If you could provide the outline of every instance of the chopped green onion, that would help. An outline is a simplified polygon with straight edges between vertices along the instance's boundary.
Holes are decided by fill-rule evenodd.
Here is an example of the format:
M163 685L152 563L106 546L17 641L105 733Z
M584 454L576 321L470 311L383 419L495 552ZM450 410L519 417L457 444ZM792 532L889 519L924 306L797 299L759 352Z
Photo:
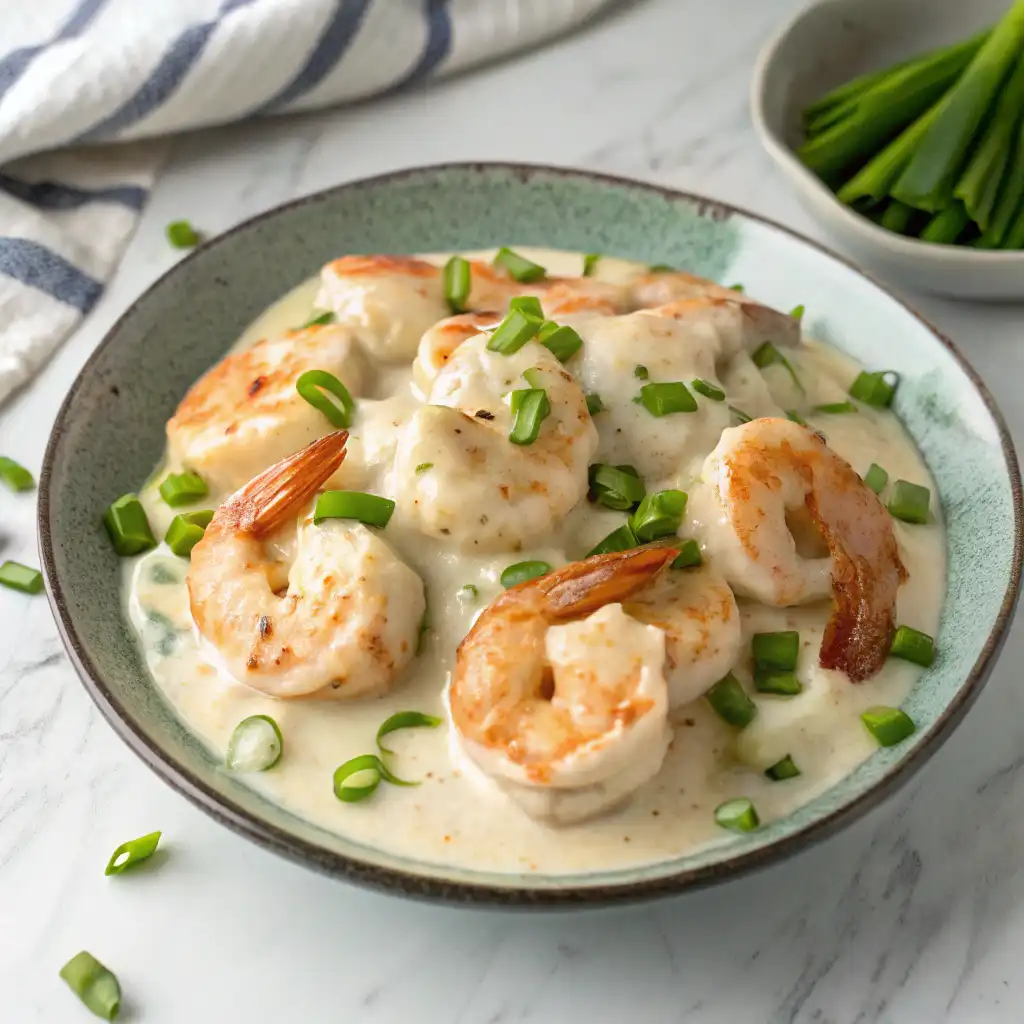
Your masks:
M445 300L451 312L457 314L464 312L471 288L471 268L469 262L462 257L457 255L451 257L444 266L442 277Z
M425 462L417 465L414 472L418 475L428 471L435 465L431 462Z
M113 853L105 870L107 876L117 874L136 864L149 858L156 850L162 833L157 831L121 844Z
M377 746L382 753L393 754L392 750L384 746L381 741L384 736L392 732L403 729L423 727L434 728L440 725L442 721L440 718L417 711L399 711L387 718L377 731L376 738Z
M596 269L597 265L601 258L601 254L591 253L584 255L583 262L582 277L592 277Z
M356 520L370 526L381 528L386 527L395 509L395 504L393 500L362 492L339 490L331 490L319 495L314 510L314 524L317 525L326 519Z
M880 745L884 747L894 746L910 736L917 730L912 719L901 709L884 706L876 706L870 708L861 714L861 720Z
M604 411L605 407L600 395L596 393L585 395L588 412L593 416L600 412Z
M551 408L546 392L542 389L530 388L511 392L511 407L514 417L509 439L514 444L523 446L533 444L538 438L543 420L550 416Z
M498 352L505 355L511 355L520 349L537 334L543 323L540 319L515 308L500 323L491 334L487 344L488 350Z
M172 508L191 504L208 494L208 486L198 474L191 472L185 472L178 474L170 474L160 483L159 492L165 503Z
M113 973L86 951L82 951L76 955L61 968L59 974L86 1007L96 1016L107 1021L113 1021L118 1013L121 1000L121 991L117 979Z
M795 387L801 392L805 390L791 363L781 351L771 342L764 342L751 356L752 360L757 367L762 369L773 364L777 364L783 367L789 375Z
M8 457L0 456L0 477L8 487L17 492L31 490L34 486L33 476L27 469Z
M522 283L529 283L543 279L546 275L545 268L525 258L507 247L501 247L494 259L494 265L501 267L515 280Z
M178 514L172 519L164 538L173 553L181 557L189 557L194 546L203 538L206 528L212 520L214 514L214 510L203 510L188 513Z
M325 370L313 369L305 372L299 376L296 382L296 389L303 399L323 413L334 427L341 428L348 428L355 409L355 403L349 391L337 377Z
M544 384L544 379L539 367L530 367L524 371L522 375L531 388L543 389Z
M787 755L767 769L764 773L771 781L783 781L798 777L802 774L800 770L796 765L791 756Z
M343 802L358 802L372 795L382 780L395 785L404 786L415 786L419 783L399 779L392 773L376 754L366 754L357 756L344 763L335 770L333 778L333 789L336 797Z
M503 588L508 589L519 584L541 577L552 571L552 566L544 561L536 560L527 560L510 565L501 573L500 581Z
M714 711L727 723L739 729L745 728L756 717L757 707L746 693L738 679L730 672L710 688L705 696Z
M29 594L37 594L43 590L43 578L39 571L17 562L9 560L0 565L0 585Z
M694 391L711 400L718 402L723 402L726 396L724 391L715 385L701 378L696 378L691 381L691 386Z
M335 312L328 311L313 316L301 326L300 330L305 330L313 327L329 325L335 322L336 316Z
M633 376L638 379L645 380L649 379L649 373L648 369L645 365L637 364L634 369Z
M801 304L794 307L789 314L793 319L801 320L806 312L805 306Z
M907 626L901 624L896 630L890 649L890 655L926 667L933 663L935 655L935 646L934 639L929 635Z
M457 596L461 602L468 603L473 603L479 598L479 590L474 584L465 584L460 589Z
M970 222L970 218L964 204L956 199L950 207L934 214L921 230L918 236L921 240L937 244L943 244L952 245L959 239Z
M678 490L663 490L652 493L643 498L629 523L635 536L640 543L645 543L662 537L674 535L679 528L685 511L688 497L685 492Z
M873 407L880 408L890 407L898 382L898 376L892 371L881 371L873 373L862 371L853 382L849 389L849 395ZM895 378L894 383L889 383L886 379L887 375Z
M590 488L595 500L609 508L620 511L630 510L643 499L646 493L643 481L634 467L628 465L614 466L603 464L596 464L590 467Z
M187 220L178 220L167 225L166 232L168 240L173 247L183 249L195 247L200 241L200 235Z
M736 420L741 424L752 422L753 417L737 407L729 404L728 408Z
M556 330L545 333L538 340L561 362L566 362L582 348L583 343L581 337L571 326L556 326Z
M543 310L538 297L533 295L524 295L512 298L509 302L509 310L522 312L528 316L536 318L542 321L545 321ZM543 334L543 326L539 331ZM552 329L558 325L552 324ZM551 321L547 321L545 326Z
M144 508L136 495L129 493L115 500L104 513L103 521L117 554L122 557L133 556L156 546L156 540L152 533Z
M589 551L585 557L589 558L593 556L632 549L637 546L638 542L628 522L614 530L601 540L594 548Z
M877 464L872 463L864 477L864 483L873 491L877 494L881 494L888 481L888 475L887 471Z
M648 266L648 272L654 274L669 273L673 273L677 272L677 268L671 265L665 264L653 264Z
M881 226L898 234L908 234L911 224L920 212L897 200L891 200L884 209L879 220Z
M922 524L929 522L929 512L930 492L928 488L902 480L897 480L893 485L887 507L890 513L896 518L909 523Z
M857 413L857 408L853 403L846 401L841 402L827 403L820 404L813 407L812 411L827 414L842 414Z
M731 285L730 284L729 289L738 293L744 293L745 289L744 285L741 283L735 283Z
M670 564L670 569L683 569L702 565L702 557L698 542L692 538L684 541L679 549L679 553L676 557Z
M640 393L640 402L653 416L660 417L674 413L688 413L697 411L697 403L693 396L682 382L650 383L642 387Z
M720 804L715 810L715 820L721 827L740 833L750 833L759 827L760 821L753 803L748 798L736 798Z
M792 409L786 411L787 418L791 421L805 427L808 426L807 422L798 411Z
M779 671L757 668L754 677L755 687L759 692L782 696L796 696L802 692L803 687L793 672Z
M799 631L792 630L753 634L752 647L754 662L759 668L768 670L793 671L797 665L800 644Z
M234 729L227 748L226 765L230 770L242 772L265 771L275 766L281 758L283 751L283 738L279 727L274 719L266 715L258 714L243 719Z

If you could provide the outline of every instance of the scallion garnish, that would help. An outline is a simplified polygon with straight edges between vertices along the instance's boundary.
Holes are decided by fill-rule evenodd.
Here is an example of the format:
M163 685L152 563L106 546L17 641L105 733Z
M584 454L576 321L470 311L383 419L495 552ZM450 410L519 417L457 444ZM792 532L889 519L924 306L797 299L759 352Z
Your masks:
M519 584L541 577L552 571L552 565L540 560L527 560L510 565L501 573L500 581L503 588L508 589Z
M675 413L688 413L696 411L698 407L696 401L683 382L650 383L642 387L639 396L641 404L654 416L659 417Z
M509 439L513 444L524 446L535 443L539 436L542 422L550 415L551 409L546 390L535 388L512 391L510 405L513 416L513 424L509 434Z
M806 311L806 310L804 305L801 304L796 306L790 311L789 315L793 318L801 321Z
M32 475L27 469L8 457L0 456L0 479L12 490L19 492L31 490L34 486L34 480Z
M539 367L530 367L523 371L523 377L531 388L543 389L544 385L544 379L541 371Z
M698 542L691 538L686 540L680 545L679 553L676 557L670 564L670 569L683 569L702 565L702 556Z
M601 258L601 254L594 253L584 254L583 260L582 277L589 277L593 275Z
M314 510L314 524L318 525L325 519L355 520L371 526L382 528L386 527L395 509L395 504L393 500L362 492L339 490L325 491L319 495Z
M897 387L899 378L894 371L881 371L872 373L863 370L849 387L849 395L875 408L886 408L890 406ZM887 378L892 377L894 382L890 383Z
M613 466L602 464L596 464L590 467L590 490L595 500L609 508L620 511L630 510L642 500L646 493L644 484L635 468L629 465Z
M888 474L886 470L873 462L864 477L864 483L873 491L877 494L881 494L888 481Z
M680 526L687 502L688 494L679 490L663 490L652 493L643 498L630 520L630 525L634 535L641 544L663 537L674 535Z
M464 603L475 603L479 596L479 590L474 584L465 584L460 589L457 595L459 600Z
M600 412L604 411L605 407L600 395L596 393L592 393L585 396L588 411L592 417Z
M43 590L43 579L41 573L37 570L17 562L9 560L0 565L0 585L29 594L37 594Z
M739 729L745 728L756 717L757 707L746 693L738 679L730 672L710 688L705 695L713 710L727 723Z
M632 549L638 545L637 539L628 523L614 530L601 540L594 548L589 551L585 557L589 558L593 556Z
M494 265L501 267L515 280L522 283L528 283L541 280L546 276L545 268L531 261L506 247L501 247L493 260Z
M121 999L121 991L117 979L113 973L86 951L82 951L76 955L61 968L59 974L86 1007L96 1016L107 1021L114 1021L119 1011Z
M355 403L348 389L337 377L325 370L313 369L300 374L296 382L296 389L303 399L323 413L334 427L347 428L350 424L355 408Z
M798 777L802 774L790 755L788 754L764 771L764 775L773 781L783 781Z
M279 727L274 719L266 715L259 714L245 718L235 727L229 742L226 755L226 765L231 770L241 772L265 771L277 764L283 754L283 737Z
M898 480L893 484L887 507L891 514L896 518L909 523L922 524L929 522L929 512L930 492L928 488L902 480Z
M791 409L786 411L787 418L791 421L805 427L808 426L807 422L798 411Z
M179 474L170 474L159 484L159 492L165 503L173 508L191 504L208 494L208 486L198 474L186 471Z
M537 334L543 324L541 319L514 308L491 333L487 346L488 350L510 355L516 352Z
M901 625L896 628L890 649L890 655L926 667L930 666L933 662L935 657L935 646L934 639L929 635L905 625Z
M418 475L428 471L432 468L434 464L430 462L419 463L415 468L415 473Z
M136 494L126 494L115 500L104 513L103 521L117 554L123 557L133 556L156 546L156 540L152 532L144 509Z
M395 753L390 749L384 746L381 741L384 736L395 731L408 728L434 728L440 725L442 721L440 718L417 711L399 711L387 718L377 731L376 742L379 749L382 753L391 754Z
M178 220L167 225L166 232L169 243L176 248L183 249L195 247L201 241L200 236L188 220Z
M319 326L325 326L334 323L336 319L336 314L330 310L319 314L315 314L301 326L300 330L305 330Z
M581 337L572 327L555 325L555 330L546 332L542 330L537 339L561 362L566 362L581 349L583 343Z
M214 515L214 510L203 510L176 515L172 520L164 538L173 553L181 557L189 557L194 546L201 540Z
M843 402L826 403L820 404L813 407L812 411L825 414L832 414L837 415L842 414L857 413L857 407L850 402L842 401Z
M771 365L777 364L783 367L789 375L794 385L802 394L805 390L791 363L781 351L771 342L766 341L754 351L751 358L755 365L762 369Z
M729 290L731 290L741 294L745 292L745 286L741 283L735 283L729 286Z
M751 422L753 418L748 414L739 408L729 404L728 408L730 412L740 425Z
M665 264L653 264L648 266L648 272L652 274L671 273L677 272L677 268L671 265Z
M797 665L800 643L799 632L794 630L753 634L752 649L754 661L759 668L776 671L793 671Z
M649 372L647 367L642 364L637 364L634 369L633 376L638 379L645 380L649 379Z
M880 745L884 747L894 746L910 736L917 730L912 719L901 709L884 706L874 706L861 713L861 720Z
M757 668L754 674L754 683L758 692L788 697L799 695L803 688L793 671L781 671Z
M740 833L750 833L759 827L760 821L753 803L748 798L736 798L720 804L715 810L715 820L721 827Z
M451 257L444 266L442 277L445 300L451 312L457 314L464 312L471 288L471 268L469 262L462 257L457 255Z
M156 850L162 833L157 831L124 843L115 850L110 859L105 870L105 875L111 875L118 874L130 867L149 858Z
M518 311L535 318L544 321L544 313L539 298L532 295L525 295L512 298L509 302L509 311ZM558 326L548 320L538 331L542 334L547 323L552 323L552 329Z
M358 802L371 796L382 780L394 785L405 786L414 786L419 784L401 779L394 775L376 754L363 754L355 757L339 766L335 771L333 777L333 789L336 797L343 802Z
M691 387L699 394L709 399L717 402L721 402L725 401L726 396L724 391L715 385L701 378L696 378L691 381Z

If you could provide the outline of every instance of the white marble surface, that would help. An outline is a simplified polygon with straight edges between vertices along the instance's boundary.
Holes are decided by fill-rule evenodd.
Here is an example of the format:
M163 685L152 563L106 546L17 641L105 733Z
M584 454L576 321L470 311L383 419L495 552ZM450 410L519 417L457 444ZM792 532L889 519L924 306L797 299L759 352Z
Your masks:
M711 1024L821 1024L1020 1021L1024 987L1018 952L1024 944L1024 772L1024 694L1016 668L1024 654L1022 628L1016 629L985 693L956 735L902 794L845 833L781 866L731 885L644 908L557 915L451 911L355 891L284 862L221 829L157 780L105 726L63 656L45 599L0 592L0 1022L14 1024L91 1020L56 977L63 961L84 947L119 973L132 1019L154 1024L215 1021L464 1024L576 1021ZM756 50L798 0L740 0L712 5L693 0L648 0L542 52L415 94L337 112L213 131L179 140L120 273L87 323L29 391L0 411L0 450L37 469L56 408L82 362L126 305L177 258L164 241L163 224L182 215L215 232L292 197L372 172L449 159L531 159L624 173L725 198L818 236L754 141L747 114L746 86ZM954 338L989 383L1018 437L1024 436L1024 308L976 306L920 297L919 307ZM33 498L0 492L0 554L35 563ZM155 828L164 829L166 854L155 869L108 880L101 872L114 845Z

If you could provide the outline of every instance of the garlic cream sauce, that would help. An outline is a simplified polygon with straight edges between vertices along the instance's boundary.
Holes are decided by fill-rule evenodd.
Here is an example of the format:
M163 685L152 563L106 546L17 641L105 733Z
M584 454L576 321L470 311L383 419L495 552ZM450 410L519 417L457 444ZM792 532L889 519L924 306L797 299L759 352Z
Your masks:
M407 524L397 512L382 536L425 581L429 606L422 650L387 696L346 701L277 701L231 680L193 629L185 580L189 565L164 547L125 562L125 604L154 681L191 730L222 758L235 725L250 714L272 715L284 736L284 755L272 770L245 776L245 781L296 814L356 841L424 862L503 872L578 873L668 859L730 838L714 821L714 807L732 797L749 797L764 822L784 816L833 785L877 749L858 716L872 704L900 705L922 669L891 658L877 677L858 685L817 665L817 653L831 607L826 603L778 610L740 599L745 653L733 671L752 690L749 640L755 632L799 629L802 647L797 672L805 690L791 699L752 693L759 715L740 733L720 721L702 698L671 713L674 736L660 772L619 809L580 824L556 827L535 821L451 749L444 693L457 646L480 611L501 592L500 573L510 563L537 558L556 566L581 557L625 517L582 500L551 535L520 550L473 556L441 546ZM861 476L876 462L890 474L932 488L932 522L922 526L893 523L909 578L899 591L897 621L936 636L945 588L945 539L933 481L894 413L863 408L854 415L804 415ZM595 461L634 461L647 477L647 486L690 488L703 460L718 441L720 425L693 430L683 457L667 465L660 456L658 439L681 415L656 419L629 401L642 384L628 359L617 367L620 393L601 396L618 411L594 417L602 439ZM738 356L720 380L731 404L752 416L781 414L780 410L842 400L859 367L838 352L813 342L787 354L808 393L800 396L784 366L755 367L747 356ZM423 403L410 366L377 366L369 400L358 400L349 446L366 470L343 485L394 497L392 469L399 430ZM386 717L408 708L442 716L441 728L400 731L389 737L395 774L422 783L413 789L383 785L363 803L341 803L332 792L334 768L357 754L376 752L375 733ZM240 348L306 322L313 310L318 281L301 284L262 314L236 342ZM178 465L164 464L140 493L155 533L161 537L175 512L162 503L155 484ZM525 248L517 250L555 274L580 274L579 254ZM789 753L803 772L795 780L771 782L763 770ZM641 267L604 257L597 277L624 281ZM690 537L700 531L690 508L679 534ZM226 495L210 494L198 507L214 508ZM475 601L464 586L477 587Z

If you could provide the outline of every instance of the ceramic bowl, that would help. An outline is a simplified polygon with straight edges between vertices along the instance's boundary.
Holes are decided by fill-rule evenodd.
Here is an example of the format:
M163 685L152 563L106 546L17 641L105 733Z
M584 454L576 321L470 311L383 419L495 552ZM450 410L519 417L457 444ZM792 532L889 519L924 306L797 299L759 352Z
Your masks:
M937 294L967 298L1013 300L1024 299L1024 252L1000 252L934 244L906 238L884 229L846 207L796 156L794 150L803 140L800 115L807 103L857 75L888 66L934 47L964 39L998 20L1008 7L1003 0L825 0L805 8L764 47L757 63L751 87L751 105L754 127L769 154L796 190L799 200L837 242L858 261L901 285Z
M708 200L643 184L570 170L501 165L456 165L419 169L344 185L259 216L196 250L150 288L116 324L80 373L57 417L40 480L39 519L41 554L49 596L69 654L92 698L117 732L157 774L222 823L274 851L329 874L408 895L452 901L509 904L597 903L667 894L729 878L787 856L847 824L908 779L944 740L980 691L1004 637L1018 590L1021 555L1021 489L1012 443L992 398L950 342L894 297L836 256L777 225ZM183 726L150 680L121 612L119 564L100 523L100 512L115 496L137 488L162 454L165 422L188 387L269 302L343 252L477 249L503 243L544 245L682 266L724 282L742 281L751 293L781 309L807 302L809 330L871 366L893 368L903 376L894 407L922 451L937 482L949 527L949 584L939 640L941 655L911 694L907 706L920 730L898 748L881 749L842 782L790 816L712 849L628 870L564 876L505 875L437 866L367 848L293 816L227 773Z

